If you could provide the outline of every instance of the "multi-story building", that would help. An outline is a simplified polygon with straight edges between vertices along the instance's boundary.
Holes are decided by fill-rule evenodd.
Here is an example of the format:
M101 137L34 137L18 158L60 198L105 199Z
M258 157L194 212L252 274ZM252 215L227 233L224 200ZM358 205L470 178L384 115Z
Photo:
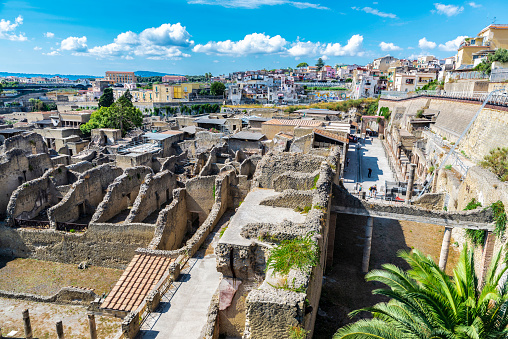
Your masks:
M137 78L134 72L125 72L107 71L105 77L107 80L111 80L115 83L119 83L123 84L128 83L135 83L137 82Z
M486 27L475 37L469 37L464 40L459 47L456 57L456 69L467 67L472 67L475 63L475 59L484 57L487 54L493 53L500 48L508 48L508 24L493 24Z
M181 101L185 101L189 99L189 95L195 90L199 90L201 88L201 84L197 83L184 83L179 85L157 84L153 84L153 102L164 102Z
M390 67L391 64L396 60L398 60L394 57L392 56L387 56L379 58L378 58L373 61L372 66L373 69L383 71L381 72L386 72Z
M179 83L188 81L187 77L178 75L166 75L162 77L162 82L165 83Z

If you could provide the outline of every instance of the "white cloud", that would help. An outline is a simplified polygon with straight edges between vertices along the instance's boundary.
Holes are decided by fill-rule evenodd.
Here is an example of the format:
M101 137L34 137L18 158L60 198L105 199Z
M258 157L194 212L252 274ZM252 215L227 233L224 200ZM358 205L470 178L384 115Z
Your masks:
M318 4L307 2L294 1L288 0L188 0L189 5L190 4L219 5L228 8L242 8L251 9L258 8L262 6L287 5L293 6L302 9L306 9L310 8L315 9L324 9L326 10L330 8Z
M447 16L449 17L454 16L460 13L464 10L464 7L462 6L451 5L447 5L439 3L434 3L434 5L438 14L442 14Z
M37 46L35 46L34 49L35 50L37 51L43 49L41 47Z
M330 56L363 56L364 52L362 51L363 47L363 36L358 34L351 36L348 42L345 46L341 46L340 43L331 43L327 44L325 49L321 52L325 55Z
M54 38L55 34L51 32L46 32L45 34L44 32L44 37L49 38Z
M284 47L287 43L287 41L279 35L271 37L263 33L253 33L245 36L244 39L237 41L228 40L215 42L211 41L204 45L198 44L193 49L194 52L211 54L230 55L235 55L237 56L255 54L269 54L280 53L284 51Z
M54 51L47 53L43 53L43 55L51 56L55 56L60 55L59 51L58 50L54 50Z
M397 46L393 43L380 42L382 43L378 44L382 51L397 51L402 50L402 48L398 46Z
M21 15L16 18L14 22L13 21L12 24L10 20L1 19L0 22L0 39L4 39L14 41L25 41L27 40L26 36L22 33L16 35L15 31L19 26L23 24L23 18Z
M86 52L87 50L87 38L86 36L80 37L82 38L77 37L73 37L71 36L61 41L60 47L62 51L63 50L70 51L79 53L80 52Z
M467 38L467 36L458 36L458 37L445 43L446 44L439 44L439 49L445 51L457 51L460 45L465 38Z
M425 36L424 38L420 39L418 44L419 48L423 49L424 50L433 49L438 45L434 42L430 41L428 41Z
M476 2L469 2L468 5L474 8L479 8L483 6L480 4L474 3Z
M219 63L219 60L213 60L214 63Z
M105 58L122 58L127 60L131 60L136 56L154 60L173 59L180 59L183 57L190 57L190 54L183 52L182 49L190 47L194 45L194 41L191 40L191 35L187 32L186 28L179 23L173 24L166 23L158 27L147 28L138 34L131 31L121 33L115 38L113 42L105 45L89 48L85 48L79 51L78 55L87 55L96 57L100 59Z
M296 57L298 58L304 56L313 56L319 54L321 49L321 45L319 42L315 43L309 41L305 42L303 42L298 40L290 46L292 47L287 50L290 56Z
M363 11L363 12L386 18L389 18L394 19L398 17L396 15L392 13L388 13L382 12L376 9L369 7L365 7L361 8L357 7L352 7L353 10Z

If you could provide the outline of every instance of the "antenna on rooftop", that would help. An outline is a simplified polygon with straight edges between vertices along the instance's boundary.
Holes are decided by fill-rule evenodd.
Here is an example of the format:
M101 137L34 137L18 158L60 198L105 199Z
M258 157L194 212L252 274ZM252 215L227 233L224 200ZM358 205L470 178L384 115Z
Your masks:
M494 17L492 23L493 24L495 24L496 20L496 17Z

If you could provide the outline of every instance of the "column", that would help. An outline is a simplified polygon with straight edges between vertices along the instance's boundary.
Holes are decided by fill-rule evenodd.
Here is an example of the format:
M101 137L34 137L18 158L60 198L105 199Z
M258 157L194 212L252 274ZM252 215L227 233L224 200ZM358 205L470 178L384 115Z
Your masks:
M407 206L410 202L412 196L414 180L415 170L416 165L414 164L410 164L410 171L407 186L405 201L405 203Z
M450 227L445 227L442 244L439 263L439 268L444 271L446 267L448 256L450 243L452 232L452 228Z
M88 318L90 333L90 338L93 339L97 339L97 332L96 327L95 318L94 314L88 314Z
M28 309L26 309L22 312L23 318L24 328L25 338L28 339L33 339L33 337L31 325L30 320L29 313Z
M64 336L63 325L62 321L58 321L57 323L56 321L56 327L57 337L58 339L62 339L66 338Z
M363 254L362 268L362 272L364 273L368 273L369 269L369 265L371 249L372 236L373 232L373 217L368 217L367 220L365 235L365 242Z

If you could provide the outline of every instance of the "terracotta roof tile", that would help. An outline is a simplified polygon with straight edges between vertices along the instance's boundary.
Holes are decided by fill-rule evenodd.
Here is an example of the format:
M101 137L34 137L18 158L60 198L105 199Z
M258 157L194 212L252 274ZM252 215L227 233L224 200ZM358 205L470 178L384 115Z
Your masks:
M344 143L348 143L349 141L348 139L333 133L331 133L327 131L319 129L315 129L312 131L316 134Z
M169 258L145 255L136 255L126 269L116 284L103 302L100 308L127 311L131 311L138 307L149 292L158 282L173 260Z

